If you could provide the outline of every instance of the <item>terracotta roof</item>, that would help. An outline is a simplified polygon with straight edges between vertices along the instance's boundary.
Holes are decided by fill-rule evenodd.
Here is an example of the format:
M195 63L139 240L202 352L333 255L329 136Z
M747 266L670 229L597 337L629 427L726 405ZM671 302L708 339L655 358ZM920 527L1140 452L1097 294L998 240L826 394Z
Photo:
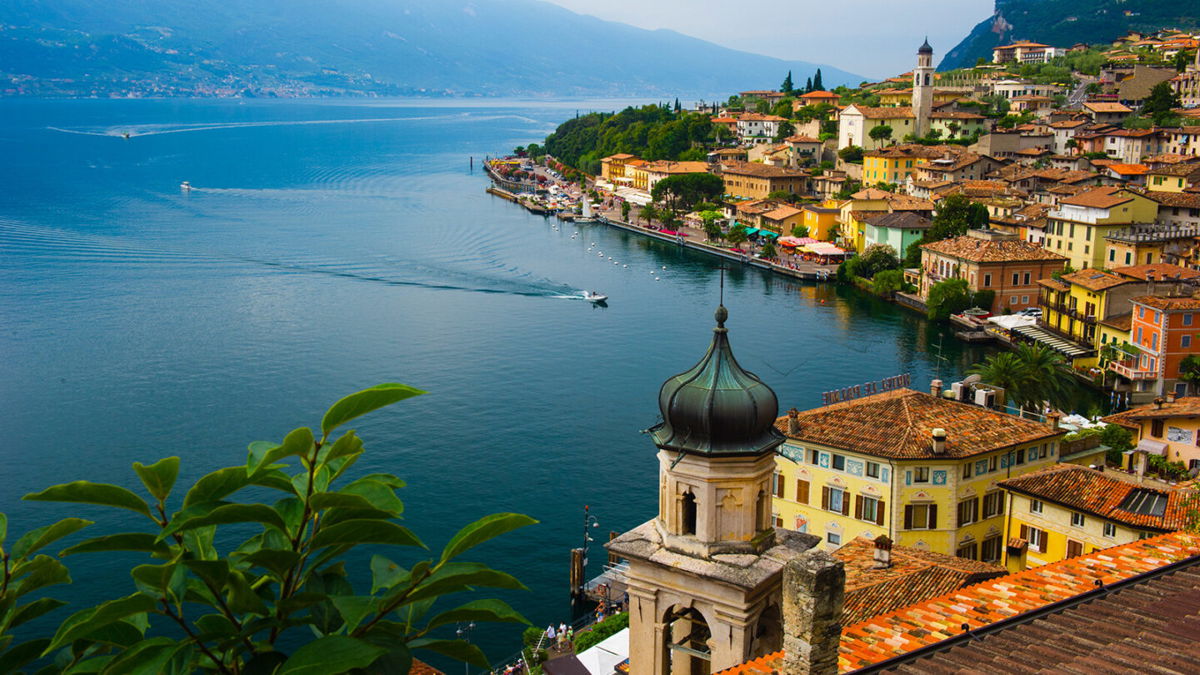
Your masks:
M1129 331L1131 327L1132 317L1132 312L1097 320L1098 323L1120 331Z
M1167 419L1173 417L1200 417L1200 397L1178 397L1174 402L1168 402L1164 400L1161 404L1153 403L1140 406L1102 418L1104 422L1117 424L1137 429L1139 420L1146 419Z
M953 458L967 457L1062 434L1046 425L979 407L940 398L910 389L900 389L845 402L832 404L799 413L800 431L796 434L788 434L788 416L778 418L776 427L791 439L877 456L904 459L933 458L931 432L936 427L948 431L944 457Z
M1111 208L1130 201L1132 198L1121 193L1123 188L1116 186L1106 186L1092 189L1061 201L1065 204L1095 208Z
M409 675L444 675L443 672L417 659L413 659L409 671Z
M1172 531L1184 528L1188 523L1188 511L1197 506L1197 494L1189 491L1152 489L1136 483L1111 477L1100 471L1072 464L1061 464L997 483L1003 488L1134 527L1163 531ZM1165 498L1162 514L1140 513L1125 509L1126 501L1137 491Z
M843 562L846 575L842 625L850 625L878 615L950 592L968 585L1007 574L1005 568L982 562L893 544L891 551L891 565L886 568L878 568L874 559L876 547L873 539L860 535L834 552L833 556Z
M866 222L877 227L912 230L923 229L928 229L932 224L931 220L920 216L911 211L881 213L867 216Z
M1101 291L1127 283L1131 283L1131 279L1115 274L1095 269L1086 269L1061 275L1062 281L1076 285L1092 291Z
M1132 297L1131 302L1140 304L1157 309L1165 311L1176 311L1195 310L1200 309L1200 299L1189 297L1142 296Z
M739 162L725 164L722 169L723 173L728 174L750 176L763 178L806 177L806 172L760 163Z
M1105 113L1117 113L1121 112L1128 113L1132 112L1132 109L1118 102L1107 102L1089 101L1082 104L1083 107L1094 112Z
M1200 271L1176 265L1165 263L1155 263L1115 268L1111 271L1117 274L1141 280L1147 280L1150 274L1158 281L1168 277L1174 278L1178 273L1181 279L1191 279L1200 277Z
M1153 169L1149 173L1153 175L1188 177L1200 171L1200 165L1190 163L1177 163Z
M930 114L931 119L950 119L973 120L982 120L987 118L985 116L973 113L952 111L935 111Z
M1112 172L1125 176L1145 175L1150 170L1145 164L1112 164L1107 167Z
M854 108L860 112L865 118L872 119L889 119L912 118L914 117L911 107L906 106L888 107L868 107L855 105Z
M620 160L634 158L637 156L631 154L625 153L619 153L604 158L600 161L609 160Z
M1037 281L1038 285L1058 291L1068 291L1070 288L1070 284L1053 278L1043 279Z
M738 121L784 121L788 118L768 114L751 113L745 113L738 118Z
M1031 569L985 582L845 628L841 640L839 671L848 672L905 654L962 634L963 623L973 630L1097 590L1098 584L1107 585L1155 571L1168 565L1200 556L1200 536L1183 532L1162 535ZM1061 634L1079 635L1095 643L1122 631L1120 596L1110 596L1117 604L1085 624L1082 634L1064 626L1058 630L1044 631L1035 639L1032 633L1021 643L1021 648L1035 655L1048 672L1094 672L1110 663L1103 661L1079 669L1059 670L1053 666L1057 661L1086 658L1094 649L1074 650L1064 653L1044 648L1048 641ZM998 664L989 667L979 664L973 670L978 673L1010 670ZM1002 662L1010 666L1022 649L1014 649L1003 656ZM964 649L983 648L972 641ZM1194 608L1195 589L1189 594ZM1096 619L1103 621L1098 625L1087 625ZM928 669L924 672L954 672ZM1158 611L1167 609L1165 601Z
M912 211L931 212L935 206L933 202L928 200L899 194L892 194L884 199L888 204L888 208L893 211Z
M1006 262L1046 260L1050 261L1067 260L1067 258L1032 243L1019 240L1004 240L990 241L966 235L922 245L922 249L974 262Z
M814 91L798 96L802 99L837 99L841 96L832 92L826 91Z
M790 143L821 143L819 139L801 135L794 135L784 139L785 142Z
M1193 209L1200 208L1200 194L1194 193L1179 193L1152 191L1139 192L1144 196L1164 206L1175 208L1186 208Z
M1048 125L1052 128L1059 129L1072 129L1091 123L1087 120L1060 120L1062 121L1053 122Z
M1200 572L1193 564L1200 560L1200 536L1185 532L1173 532L999 577L845 627L841 635L838 671L845 674L909 655L948 640L965 638L964 623L971 632L993 626L991 634L945 645L945 650L921 653L922 662L894 662L893 668L916 673L1062 672L1081 673L1148 671L1191 674L1200 670L1200 660L1194 652ZM778 651L726 670L719 675L782 674L784 652ZM999 626L994 625L1061 603L1071 603L1055 613ZM1180 572L1136 580L1175 564L1189 565ZM1157 583L1175 583L1180 587L1172 591L1144 592ZM1103 587L1131 580L1119 593L1105 593Z
M769 220L782 220L803 213L800 209L789 206L783 206L763 214L762 217Z
M851 194L851 199L858 200L882 200L893 194L889 192L875 188L867 188Z
M711 166L706 162L700 161L670 161L661 160L651 162L645 165L645 170L649 172L672 174L680 174L707 173Z

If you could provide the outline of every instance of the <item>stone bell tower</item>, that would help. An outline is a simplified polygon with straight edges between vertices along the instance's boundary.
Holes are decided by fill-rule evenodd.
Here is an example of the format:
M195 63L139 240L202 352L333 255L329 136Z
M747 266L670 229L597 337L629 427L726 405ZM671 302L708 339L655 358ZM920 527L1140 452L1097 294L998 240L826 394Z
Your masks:
M913 72L912 108L915 122L914 134L918 137L924 137L928 135L930 130L930 120L933 103L933 79L934 67L932 62L933 50L926 39L923 44L919 47L917 65Z
M719 671L782 648L781 584L783 566L820 541L817 537L775 528L770 520L775 449L786 440L775 427L779 407L775 393L760 379L740 367L732 353L725 324L729 312L721 305L717 310L712 342L705 356L691 369L665 381L658 396L663 421L649 431L659 451L659 511L657 517L609 542L608 550L630 561L627 580L630 603L630 662L632 675L702 675Z

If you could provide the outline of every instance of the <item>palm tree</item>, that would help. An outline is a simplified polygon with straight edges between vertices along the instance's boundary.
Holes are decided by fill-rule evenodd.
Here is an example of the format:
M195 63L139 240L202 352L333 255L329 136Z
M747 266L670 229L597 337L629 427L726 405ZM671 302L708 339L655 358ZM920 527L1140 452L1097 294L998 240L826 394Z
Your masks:
M1009 400L1015 403L1025 398L1022 389L1025 378L1025 373L1021 363L1015 354L1011 352L1002 352L988 356L985 361L976 364L968 370L968 374L978 375L986 383L1004 389Z
M1058 408L1069 407L1075 385L1066 363L1059 354L1041 344L1022 344L1013 352L1005 352L989 356L984 362L974 365L967 373L978 375L985 383L1004 388L1008 400L1018 407L1022 413L1027 409L1040 412L1046 403Z

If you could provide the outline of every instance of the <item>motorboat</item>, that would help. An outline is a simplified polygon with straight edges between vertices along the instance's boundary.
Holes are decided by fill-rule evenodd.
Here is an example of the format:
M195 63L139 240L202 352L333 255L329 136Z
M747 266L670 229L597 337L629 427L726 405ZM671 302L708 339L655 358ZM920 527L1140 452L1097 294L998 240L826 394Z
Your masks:
M583 292L583 298L589 302L596 303L605 302L608 298L608 296L592 291L588 290Z
M184 191L190 191L192 188L189 181L182 181L180 185L180 189Z

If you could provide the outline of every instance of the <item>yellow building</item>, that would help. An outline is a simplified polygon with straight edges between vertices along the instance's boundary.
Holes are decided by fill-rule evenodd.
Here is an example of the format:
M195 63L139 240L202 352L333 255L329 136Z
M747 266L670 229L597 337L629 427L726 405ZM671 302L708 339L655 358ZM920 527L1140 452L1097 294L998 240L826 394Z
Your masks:
M1200 396L1177 397L1169 391L1165 398L1103 418L1104 422L1121 425L1131 430L1138 450L1163 456L1170 461L1183 463L1189 469L1200 466Z
M753 199L766 199L772 192L788 192L794 194L807 194L809 176L807 172L758 163L729 163L722 165L721 174L728 195Z
M1155 222L1158 214L1158 203L1127 189L1114 186L1105 186L1091 189L1060 201L1058 207L1048 212L1048 221L1045 231L1044 247L1069 258L1070 264L1076 270L1107 267L1106 237L1134 224Z
M807 228L809 237L823 241L830 241L834 239L838 225L838 217L840 213L839 202L835 200L826 200L821 206L806 204L801 207L803 214L802 225Z
M1103 343L1099 336L1100 321L1111 319L1121 314L1129 314L1130 298L1144 290L1144 285L1137 280L1114 273L1094 269L1065 273L1058 279L1040 279L1039 306L1042 310L1041 323L1047 328L1089 350L1095 350ZM1081 360L1077 359L1076 365L1093 365L1097 354L1093 351Z
M626 153L620 153L601 159L601 177L613 184L618 185L629 185L631 182L626 175L626 166L629 161L639 159L637 156Z
M1151 191L1181 193L1200 184L1200 166L1192 163L1163 166L1149 171L1146 175L1146 187Z
M995 563L1002 559L1004 502L997 482L1056 463L1058 446L1065 432L1047 425L908 389L898 389L803 412L791 411L776 424L788 439L779 450L774 486L773 511L777 525L821 536L830 550L859 536L876 537L882 533L901 545Z
M889 147L865 152L863 158L862 182L864 186L874 185L883 182L900 184L916 173L916 168L926 164L931 160L942 156L942 151L924 146L912 144Z
M1156 488L1081 466L1065 464L999 482L1007 501L1006 531L1008 540L1005 564L1012 572L1047 564L1184 528L1187 524L1189 508L1194 508L1192 494L1177 490Z

